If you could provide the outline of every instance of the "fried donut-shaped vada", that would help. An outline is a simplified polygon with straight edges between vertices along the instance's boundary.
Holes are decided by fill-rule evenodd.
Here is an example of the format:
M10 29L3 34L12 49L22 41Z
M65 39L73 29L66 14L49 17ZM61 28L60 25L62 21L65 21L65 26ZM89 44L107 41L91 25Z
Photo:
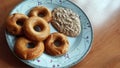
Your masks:
M26 36L30 39L34 41L42 41L46 39L50 33L50 27L48 23L43 19L39 17L29 17L31 18L27 19L25 24L23 28ZM37 30L36 28L37 26Z
M34 59L38 57L42 54L44 50L44 46L43 42L39 41L40 42L35 42L31 41L24 37L20 37L16 40L15 44L14 49L15 54L20 58L25 60L29 60Z
M56 56L64 54L68 51L69 43L66 36L61 33L56 32L54 33L53 33L50 35L48 37L45 41L44 43L45 45L45 49L46 53L50 54L48 55Z
M26 19L27 19L29 18L25 15L20 13L15 13L11 15L10 15L7 20L6 27L8 32L14 35L21 35L23 33L22 30L23 24L24 24Z
M34 16L38 16L42 18L48 22L51 20L52 14L51 16L51 11L47 8L43 6L36 6L38 7L34 7L30 12L29 15L30 17Z

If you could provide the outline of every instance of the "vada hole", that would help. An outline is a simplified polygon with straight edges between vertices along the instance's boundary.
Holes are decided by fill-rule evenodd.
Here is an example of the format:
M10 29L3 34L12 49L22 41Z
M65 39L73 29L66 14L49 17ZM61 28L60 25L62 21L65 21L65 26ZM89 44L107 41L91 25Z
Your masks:
M32 43L28 43L27 46L27 48L34 48L36 46Z
M34 26L34 30L38 32L42 31L42 27L37 25L38 26Z
M25 19L18 19L16 23L18 24L16 25L23 26L23 21L24 23Z
M45 17L46 16L46 12L39 12L38 15L40 17Z
M54 42L54 45L58 47L62 45L62 41L60 39L56 39Z

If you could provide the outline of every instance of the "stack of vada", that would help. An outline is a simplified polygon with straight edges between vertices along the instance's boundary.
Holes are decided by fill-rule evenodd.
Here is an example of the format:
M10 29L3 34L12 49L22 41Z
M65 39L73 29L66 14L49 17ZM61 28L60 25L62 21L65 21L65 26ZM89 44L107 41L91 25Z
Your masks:
M14 53L20 58L26 60L31 60L36 58L42 55L44 51L48 54L52 56L56 56L65 54L68 50L69 43L67 37L63 34L58 32L52 33L50 35L50 27L49 22L51 21L52 17L51 12L47 7L41 6L35 6L37 7L33 7L30 11L28 15L28 16L24 14L19 13L15 13L10 15L7 20L6 27L7 31L11 34L17 37L17 38L14 45Z

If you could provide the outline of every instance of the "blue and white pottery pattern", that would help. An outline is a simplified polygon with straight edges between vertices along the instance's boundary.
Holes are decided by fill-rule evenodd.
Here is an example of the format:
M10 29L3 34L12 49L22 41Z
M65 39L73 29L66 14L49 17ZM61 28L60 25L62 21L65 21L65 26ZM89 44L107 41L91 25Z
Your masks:
M81 23L81 31L80 35L74 38L72 37L68 37L69 43L70 44L69 51L64 55L60 56L56 56L56 57L48 55L44 53L39 57L33 60L23 60L19 58L20 60L29 65L33 67L44 68L66 68L74 65L75 64L76 64L82 60L86 55L89 52L93 38L93 34L92 27L90 22L85 14L80 8L70 1L66 0L24 0L24 1L14 8L10 14L17 13L22 13L28 15L29 11L30 11L30 9L36 6L40 5L48 7L51 11L55 8L58 7L64 7L72 9L75 13L79 14L80 19ZM13 52L14 46L14 44L16 40L16 37L6 32L6 38L9 46L12 52L15 53ZM51 33L56 32L56 30L52 27L51 23L50 25Z

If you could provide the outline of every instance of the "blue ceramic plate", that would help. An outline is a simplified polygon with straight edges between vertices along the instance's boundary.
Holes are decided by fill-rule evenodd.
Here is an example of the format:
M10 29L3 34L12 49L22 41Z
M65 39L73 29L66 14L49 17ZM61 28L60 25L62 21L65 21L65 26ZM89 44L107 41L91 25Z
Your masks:
M64 68L72 66L75 64L77 64L79 62L85 57L89 50L90 49L93 37L93 33L92 28L90 22L84 12L77 6L70 1L60 0L26 0L24 1L14 8L10 14L17 13L22 13L27 15L31 9L32 8L39 5L45 6L51 10L51 11L56 7L60 7L58 6L69 8L73 10L73 11L79 15L81 23L81 32L79 36L77 37L68 37L68 38L70 45L69 50L65 55L57 57L50 56L44 53L39 57L33 60L23 60L19 58L20 60L29 65L33 67L50 68L62 68L60 67ZM16 37L6 32L6 38L9 46L12 52L14 53L13 50ZM50 27L51 33L56 31L52 26L50 23Z

